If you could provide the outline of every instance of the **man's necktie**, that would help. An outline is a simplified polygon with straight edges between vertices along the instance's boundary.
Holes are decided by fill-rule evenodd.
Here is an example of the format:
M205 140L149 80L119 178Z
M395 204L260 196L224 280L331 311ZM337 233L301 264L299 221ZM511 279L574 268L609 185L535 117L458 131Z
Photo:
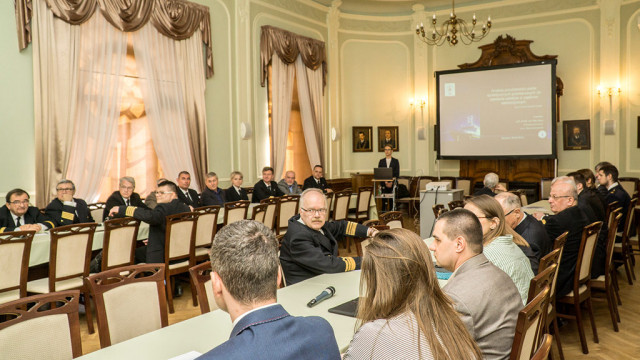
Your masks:
M130 202L129 199L125 199L125 202L126 206L130 206Z
M186 198L191 202L192 202L192 198L190 196L188 191L186 191L185 194Z
M20 219L22 218L18 217L17 218L16 227L20 227L21 226Z

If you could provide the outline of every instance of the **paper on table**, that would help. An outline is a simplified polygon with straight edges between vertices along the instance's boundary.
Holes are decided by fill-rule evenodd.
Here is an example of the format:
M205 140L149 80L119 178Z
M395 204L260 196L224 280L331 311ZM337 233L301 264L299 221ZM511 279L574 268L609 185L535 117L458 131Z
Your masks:
M190 352L176 356L167 360L192 360L202 355L202 354L196 351L190 351Z

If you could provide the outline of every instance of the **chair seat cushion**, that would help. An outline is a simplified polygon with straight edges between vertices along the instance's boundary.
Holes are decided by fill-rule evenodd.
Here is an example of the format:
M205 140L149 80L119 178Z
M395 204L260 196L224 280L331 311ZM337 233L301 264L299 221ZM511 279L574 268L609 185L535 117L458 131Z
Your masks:
M582 285L578 290L579 290L579 294L583 294L587 289L587 287L586 285ZM565 296L566 297L572 297L574 296L574 292L572 290L570 293Z
M27 292L37 293L44 294L49 293L49 278L44 278L42 279L35 280L27 283ZM60 291L81 288L83 285L83 281L82 277L78 277L56 282L55 291Z
M183 261L178 263L172 264L169 265L169 269L174 269L184 267L188 267L189 265L189 261L187 260Z
M196 248L195 251L195 255L196 257L201 256L208 255L208 248L203 248L203 247L201 248Z

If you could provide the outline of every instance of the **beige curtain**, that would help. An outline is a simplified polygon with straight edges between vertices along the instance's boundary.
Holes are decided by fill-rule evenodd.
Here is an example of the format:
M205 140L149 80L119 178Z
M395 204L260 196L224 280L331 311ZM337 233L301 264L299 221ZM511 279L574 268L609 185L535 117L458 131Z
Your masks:
M322 122L323 116L322 75L320 70L313 70L306 68L300 56L295 63L297 81L297 85L301 114L301 119L306 145L308 155L311 168L322 163L323 145L323 135Z
M277 177L283 172L285 163L286 151L291 111L293 88L295 73L295 66L292 64L285 64L274 54L272 61L272 117L271 128L272 152L271 156L272 160L271 164L274 168Z

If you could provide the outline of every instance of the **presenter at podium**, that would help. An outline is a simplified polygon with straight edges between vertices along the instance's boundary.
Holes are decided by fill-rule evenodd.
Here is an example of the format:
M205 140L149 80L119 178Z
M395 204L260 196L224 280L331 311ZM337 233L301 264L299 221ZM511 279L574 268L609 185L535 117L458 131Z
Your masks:
M399 178L400 168L398 159L392 157L393 149L391 145L385 145L384 150L385 154L385 158L384 158L379 161L378 167L383 168L392 168L392 174L394 178Z

